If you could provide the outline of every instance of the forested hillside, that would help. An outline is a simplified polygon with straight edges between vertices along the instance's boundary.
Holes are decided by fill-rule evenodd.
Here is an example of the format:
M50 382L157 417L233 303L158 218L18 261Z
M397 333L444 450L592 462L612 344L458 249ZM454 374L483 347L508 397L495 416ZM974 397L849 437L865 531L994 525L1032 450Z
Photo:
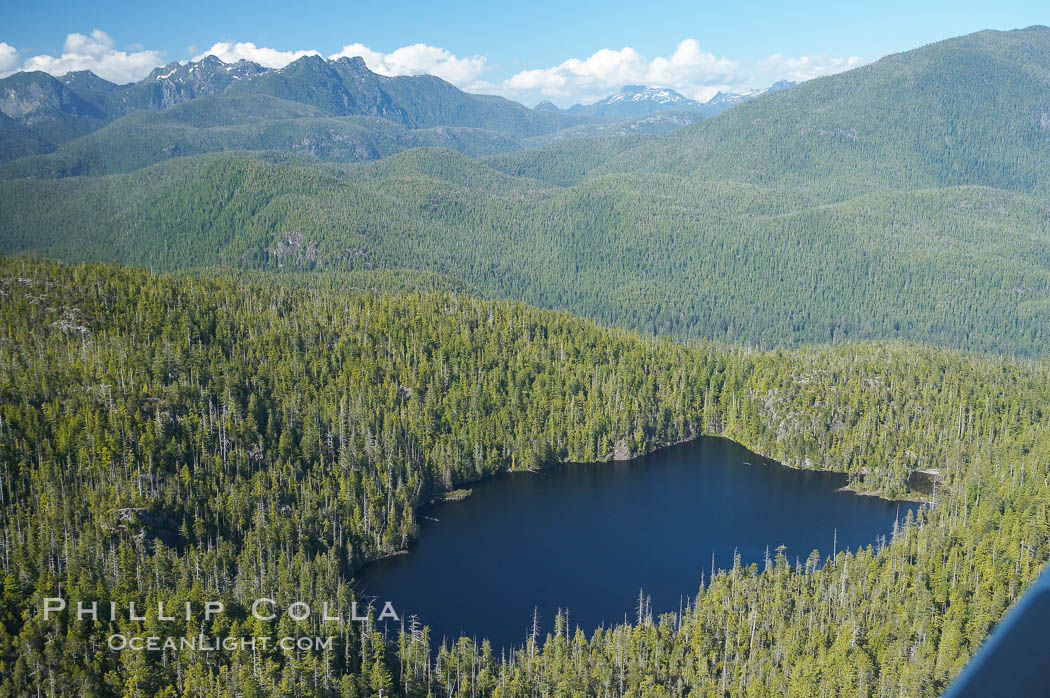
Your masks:
M447 147L474 157L524 148L524 141L499 131L453 126L411 129L375 116L332 116L318 107L266 96L246 97L201 97L160 112L137 111L92 133L63 144L52 153L0 164L0 176L6 179L26 177L49 178L129 172L176 157L231 150L280 150L326 161L352 162L374 160L415 147Z
M771 353L657 339L510 302L482 300L451 291L386 295L315 288L299 274L294 289L261 275L249 286L214 275L156 276L147 271L99 265L68 267L23 258L0 262L0 432L4 617L0 634L0 680L7 693L202 695L428 695L772 695L845 691L888 695L936 695L1049 556L1050 370L1042 363L991 359L893 342ZM426 631L407 625L405 636L383 638L369 625L339 625L339 647L330 652L108 652L103 646L109 632L263 634L291 631L290 620L257 622L244 612L251 598L351 601L353 573L363 562L406 546L416 533L413 506L430 495L493 472L609 457L616 443L635 454L701 433L723 434L789 464L850 472L854 488L899 496L911 469L935 467L944 473L935 506L877 548L840 553L826 564L770 558L764 570L739 567L706 580L685 613L602 630L569 628L557 620L546 642L503 655L465 639L439 650L432 663ZM66 611L56 623L41 620L41 600L60 593L70 598L199 604L218 596L233 610L221 620L163 621L78 623ZM321 633L316 617L296 629Z
M760 97L663 138L636 136L560 140L540 148L473 159L445 150L417 148L365 164L318 163L315 159L381 156L412 145L441 144L476 154L508 145L474 129L405 130L375 117L323 117L318 80L332 71L346 91L348 66L315 61L252 80L266 96L244 97L244 117L216 119L199 99L163 113L129 117L53 153L6 163L0 189L0 252L35 252L68 261L105 260L171 270L203 265L242 269L337 271L408 268L450 276L488 296L510 298L660 335L703 338L768 347L891 337L992 353L1046 356L1050 323L1050 206L1043 169L1050 158L1050 29L1037 27L1011 32L983 32L884 58L874 64ZM425 80L403 90L381 81L386 106L408 112ZM418 127L463 109L454 100L411 117ZM152 165L172 143L187 155L208 149L278 148L180 157ZM268 120L267 111L301 113L302 119ZM313 82L295 82L303 70Z
M334 270L406 267L439 272L459 279L488 295L514 298L660 334L706 337L763 346L892 337L992 352L1045 355L1050 325L1050 237L1046 203L1041 197L971 186L906 191L879 190L829 205L814 191L648 174L611 175L566 188L493 170L485 164L448 151L418 149L365 165L320 167L283 155L218 154L175 160L124 176L13 180L0 184L0 223L4 251L36 251L72 261L103 259L167 269L206 265L278 270ZM620 147L612 142L589 151L596 159ZM547 180L574 177L541 164Z
M1008 32L985 31L890 55L872 64L752 100L719 116L682 130L658 142L645 144L598 169L591 175L625 171L656 172L788 187L807 186L833 201L880 186L895 189L970 184L1048 195L1045 165L1050 154L1050 27L1032 27Z

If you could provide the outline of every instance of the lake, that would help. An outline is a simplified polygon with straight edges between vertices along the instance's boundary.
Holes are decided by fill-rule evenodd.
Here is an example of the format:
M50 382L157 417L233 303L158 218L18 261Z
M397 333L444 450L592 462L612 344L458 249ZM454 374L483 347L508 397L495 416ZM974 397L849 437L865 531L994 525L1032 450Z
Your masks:
M463 635L491 640L495 650L523 644L531 627L534 607L538 610L541 639L551 629L556 611L567 608L571 628L580 625L589 636L597 626L635 619L639 589L651 596L653 615L675 610L698 590L702 574L731 566L735 550L745 563L764 563L767 546L772 557L777 546L785 544L788 560L805 559L816 547L824 558L834 549L858 549L891 534L894 520L920 505L842 492L844 474L795 470L764 458L725 438L705 437L626 462L562 464L540 472L505 473L471 485L474 493L464 500L427 505L420 509L420 537L409 553L380 560L364 567L357 578L359 592L391 603L404 619L414 614L431 627L432 645Z

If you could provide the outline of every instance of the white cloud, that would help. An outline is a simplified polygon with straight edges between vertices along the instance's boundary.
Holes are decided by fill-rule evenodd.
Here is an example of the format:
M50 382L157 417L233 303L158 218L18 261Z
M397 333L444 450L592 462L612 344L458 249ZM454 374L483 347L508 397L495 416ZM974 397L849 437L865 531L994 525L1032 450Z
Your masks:
M708 85L717 80L730 80L740 75L740 64L727 58L717 58L712 54L703 52L695 39L686 39L678 44L674 53L668 58L655 58L650 64L647 76L648 82L673 86L677 84L688 90Z
M796 82L849 69L865 63L869 60L854 56L843 58L815 54L794 58L776 54L757 61L739 61L702 51L698 41L692 38L681 41L670 55L648 59L632 48L602 49L585 58L572 58L550 68L522 71L501 82L478 82L470 86L471 91L487 91L531 103L547 98L567 107L574 102L587 103L602 98L628 84L642 84L652 87L668 87L702 103L721 91L737 91L750 88L763 88L782 78Z
M371 71L387 76L427 74L434 75L461 87L474 83L487 70L487 62L484 56L477 55L460 58L445 49L420 43L402 47L390 53L376 52L359 43L345 45L341 51L330 56L331 59L360 56Z
M14 47L4 42L0 42L0 76L9 74L17 69L19 53Z
M458 56L446 49L421 43L404 46L386 54L359 43L348 44L329 58L361 56L370 70L386 76L431 73L473 93L498 94L530 104L549 98L562 106L595 101L629 84L671 88L703 103L718 92L767 87L780 78L798 82L864 65L869 59L854 56L840 57L817 53L793 58L776 53L760 60L742 61L718 56L703 50L696 39L688 38L678 43L670 55L647 58L631 47L601 49L584 58L570 58L552 67L523 70L503 80L486 81L481 78L491 69L484 55ZM0 77L18 70L42 70L57 76L73 70L88 69L105 78L120 83L142 79L155 67L165 63L163 52L129 47L118 51L112 38L97 28L88 35L76 33L68 34L60 57L37 55L20 62L18 49L0 41ZM323 55L317 50L280 50L245 42L219 41L201 53L194 45L187 50L195 61L212 54L227 62L246 59L270 68L280 68L306 55Z
M116 50L114 41L106 32L96 29L88 35L73 32L67 36L60 56L40 55L30 57L17 69L27 71L39 70L57 76L71 71L90 70L101 77L119 83L125 83L142 79L155 67L163 62L163 51L141 50L130 52ZM3 43L0 53L10 56L9 46ZM0 69L3 69L4 60L0 57ZM16 61L8 70L15 70Z
M509 96L522 96L533 93L549 99L566 98L582 101L598 99L628 84L640 84L672 88L691 98L700 98L712 92L711 86L722 86L740 81L744 77L739 62L703 51L696 39L687 39L680 42L670 56L647 59L630 46L619 49L602 49L583 59L571 58L554 67L522 71L501 83L484 85Z
M339 52L331 55L330 59L361 56L370 70L386 76L402 75L433 74L459 86L464 86L475 82L487 68L486 59L478 55L460 58L445 49L420 43L402 47L388 53L375 51L359 43L346 44ZM219 42L192 58L195 62L208 55L214 55L226 62L235 62L241 59L252 61L269 68L281 68L302 57L310 55L322 55L316 50L283 51L266 47L260 47L251 42Z
M759 62L757 67L762 74L780 76L776 79L784 79L796 82L802 82L817 77L833 74L864 65L872 60L856 56L842 57L834 57L824 54L811 54L799 57L786 57L777 53Z
M317 50L284 51L265 47L257 47L253 42L217 42L210 48L191 59L196 62L209 55L213 55L228 63L232 63L242 59L255 62L267 68L282 68L294 61L305 56L314 55L321 55Z

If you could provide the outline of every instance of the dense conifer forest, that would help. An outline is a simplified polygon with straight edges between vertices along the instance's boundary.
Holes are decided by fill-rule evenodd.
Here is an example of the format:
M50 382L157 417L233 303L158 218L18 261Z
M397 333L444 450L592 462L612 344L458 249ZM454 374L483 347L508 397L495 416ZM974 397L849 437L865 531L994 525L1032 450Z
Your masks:
M0 696L547 696L938 696L1050 557L1050 314L1050 28L962 36L763 96L661 137L464 92L432 76L388 78L367 71L362 59L303 57L283 71L209 58L127 86L87 74L16 73L0 86L20 115L0 119ZM682 611L657 616L641 601L635 617L610 627L575 627L565 615L541 620L515 647L495 648L483 638L433 638L423 617L380 622L385 609L360 599L354 581L365 564L406 550L420 534L417 505L491 475L642 454L703 435L721 435L791 467L844 472L850 488L869 495L926 502L876 543L861 550L818 550L802 559L772 549L763 561L700 574ZM113 636L335 637L325 646L113 651ZM263 621L250 611L255 599L273 598L278 617ZM76 600L96 601L98 620L77 618ZM929 494L908 489L919 470L935 483ZM316 611L299 622L287 611L298 600ZM342 621L324 621L322 603L334 604ZM45 619L47 598L71 602ZM202 613L213 600L226 612Z
M10 695L404 695L509 696L822 695L848 692L885 696L938 694L1050 555L1050 402L1050 371L1043 362L988 357L893 341L771 351L659 339L508 301L482 300L427 277L393 290L381 278L352 292L254 275L234 279L219 273L170 276L106 265L68 266L24 258L0 261L0 437L4 616L0 632L0 686ZM417 533L414 506L432 495L502 470L550 467L563 460L608 460L617 444L635 454L701 434L722 434L790 465L847 472L855 489L903 497L911 470L934 468L943 472L931 505L875 547L790 560L773 551L764 565L738 566L697 581L697 594L681 612L602 629L572 627L559 617L507 653L469 638L441 645L411 618L400 632L383 634L374 623L339 623L327 634L317 614L305 622L255 620L246 607L256 597L352 604L354 571L369 560L405 547ZM339 637L327 651L108 651L109 634L267 635L293 632ZM147 604L147 621L81 621L69 609L44 622L39 609L52 596ZM222 598L230 612L210 620L158 620L157 600L176 608Z
M289 272L351 272L405 268L445 275L489 298L508 298L662 336L708 339L768 348L895 338L973 351L1045 357L1050 323L1050 222L1045 164L1050 158L1050 28L1034 27L1008 32L980 32L886 57L870 65L765 95L662 137L563 138L539 148L499 153L501 140L548 129L563 115L514 107L504 100L482 100L501 132L438 118L480 98L423 79L405 107L398 123L332 106L332 84L317 77L348 67L307 60L294 71L237 82L237 96L203 96L160 111L137 111L52 152L0 163L0 254L36 253L69 262L102 260L168 271L203 266ZM362 163L359 151L384 159Z
M871 338L901 338L958 348L1040 356L1046 347L1050 291L1047 210L1039 197L974 186L908 191L877 191L827 205L808 192L747 184L687 181L656 174L611 175L566 188L511 177L451 151L417 149L350 170L290 162L284 153L268 160L245 154L221 154L179 159L128 175L50 180L23 179L1 183L0 224L6 251L35 250L72 261L103 259L169 269L208 265L280 271L362 270L407 267L449 275L489 296L513 298L663 335L701 337L768 347Z

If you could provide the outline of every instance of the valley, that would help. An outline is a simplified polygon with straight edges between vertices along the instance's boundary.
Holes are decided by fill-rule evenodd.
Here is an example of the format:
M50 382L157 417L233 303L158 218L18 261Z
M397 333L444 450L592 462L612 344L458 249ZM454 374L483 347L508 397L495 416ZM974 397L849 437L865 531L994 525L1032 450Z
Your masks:
M385 55L296 54L275 67L203 54L191 61L156 61L125 84L79 69L55 75L27 68L0 79L0 695L268 696L938 696L947 689L1050 560L1050 28L974 32L794 82L789 72L754 88L672 89L676 53L600 97L525 105L394 64L431 49L419 43ZM520 80L585 80L598 63L641 55L626 48L517 75ZM259 616L264 606L353 609L353 621L328 628L321 614ZM145 649L141 638L268 638L263 644L221 643ZM435 52L443 69L472 70L486 59ZM87 617L75 601L146 612ZM107 39L70 33L71 49ZM109 47L109 60L142 54ZM690 71L709 59L688 53ZM734 66L711 55L712 71Z

